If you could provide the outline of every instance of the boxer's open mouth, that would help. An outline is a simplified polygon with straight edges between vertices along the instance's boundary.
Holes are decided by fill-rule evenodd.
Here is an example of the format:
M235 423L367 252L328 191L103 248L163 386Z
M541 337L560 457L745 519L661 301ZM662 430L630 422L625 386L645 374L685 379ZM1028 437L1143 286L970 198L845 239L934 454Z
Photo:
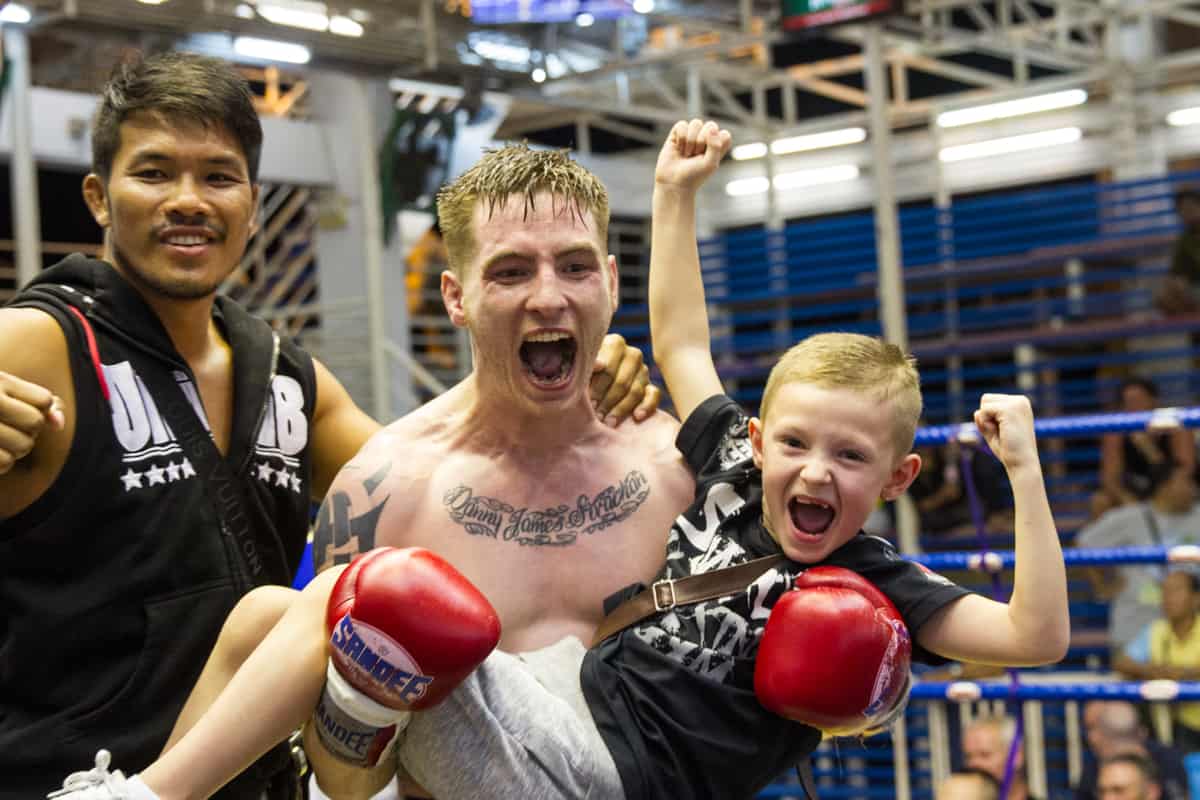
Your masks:
M835 517L835 511L832 506L817 499L794 497L789 500L788 509L793 526L799 531L809 534L820 534L826 531Z
M520 346L520 357L523 365L535 384L545 388L552 388L564 383L572 371L577 347L575 339L568 334L560 332L542 332L529 335Z

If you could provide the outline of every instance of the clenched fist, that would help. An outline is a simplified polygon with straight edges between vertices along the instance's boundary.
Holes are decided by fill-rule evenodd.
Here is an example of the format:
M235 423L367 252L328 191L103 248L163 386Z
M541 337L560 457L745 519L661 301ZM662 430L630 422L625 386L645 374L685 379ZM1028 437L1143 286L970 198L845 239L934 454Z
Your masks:
M31 452L44 426L49 425L56 430L63 430L65 423L61 401L52 393L46 389L5 372L0 372L0 475L9 472L16 463Z

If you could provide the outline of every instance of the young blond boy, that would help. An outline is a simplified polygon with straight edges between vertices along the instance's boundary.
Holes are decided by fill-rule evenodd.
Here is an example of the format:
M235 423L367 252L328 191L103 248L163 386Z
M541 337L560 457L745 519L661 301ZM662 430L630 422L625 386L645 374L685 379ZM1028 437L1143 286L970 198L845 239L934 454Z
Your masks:
M905 491L920 467L910 450L921 406L916 370L900 349L868 337L834 333L809 338L786 353L769 377L759 418L749 420L723 391L712 361L694 225L696 193L730 147L730 135L711 122L677 122L660 153L655 178L650 304L654 354L683 424L676 444L696 474L696 501L672 526L661 579L676 579L782 552L788 559L768 569L741 592L652 614L588 650L574 637L521 657L495 652L440 705L412 716L397 755L402 765L440 800L471 797L687 798L752 796L787 766L803 759L821 739L815 728L769 712L755 697L756 652L771 611L812 565L847 567L890 597L912 636L916 656L1019 666L1053 662L1064 655L1069 632L1064 566L1040 471L1029 403L1024 397L985 395L974 417L979 431L1009 472L1016 504L1016 573L1009 603L989 601L899 558L892 546L859 530L878 498L893 499ZM323 607L336 571L331 570L308 587L202 720L138 780L121 780L97 767L92 787L63 795L70 798L190 798L207 796L242 765L307 719L325 681ZM812 648L782 655L800 660L828 659L828 652ZM857 635L850 624L830 631L830 640ZM242 708L252 708L251 717L234 726Z

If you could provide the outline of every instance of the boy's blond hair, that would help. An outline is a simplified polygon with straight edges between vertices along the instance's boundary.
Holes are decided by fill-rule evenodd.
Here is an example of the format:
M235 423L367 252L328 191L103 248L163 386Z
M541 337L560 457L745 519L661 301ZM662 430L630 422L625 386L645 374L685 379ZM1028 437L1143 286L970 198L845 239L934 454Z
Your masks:
M546 191L557 199L565 201L564 207L583 222L585 212L593 214L601 242L607 242L609 204L607 191L598 177L570 158L565 150L533 150L525 144L510 144L498 149L488 149L477 163L437 193L438 218L446 245L449 266L455 275L462 276L465 267L475 255L477 244L474 239L472 225L475 209L480 202L486 202L489 216L512 195L523 195L526 215L534 208L534 195Z
M767 381L760 408L760 415L765 425L772 401L782 386L796 382L808 383L824 389L846 389L867 394L889 408L893 417L893 440L897 459L911 451L922 408L922 399L915 359L896 346L874 337L850 333L823 333L810 336L789 349L773 367Z

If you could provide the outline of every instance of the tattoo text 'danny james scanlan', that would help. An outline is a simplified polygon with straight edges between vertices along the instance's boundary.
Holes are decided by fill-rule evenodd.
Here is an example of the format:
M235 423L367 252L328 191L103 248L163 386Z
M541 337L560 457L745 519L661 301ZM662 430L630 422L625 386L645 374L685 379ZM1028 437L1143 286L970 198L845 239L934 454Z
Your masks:
M498 499L475 494L470 487L460 485L444 493L443 501L452 520L461 525L468 533L532 546L564 546L573 544L580 534L594 534L628 518L644 503L650 492L649 482L642 472L633 469L619 482L602 490L592 498L581 494L572 506L564 504L545 509L516 508Z

